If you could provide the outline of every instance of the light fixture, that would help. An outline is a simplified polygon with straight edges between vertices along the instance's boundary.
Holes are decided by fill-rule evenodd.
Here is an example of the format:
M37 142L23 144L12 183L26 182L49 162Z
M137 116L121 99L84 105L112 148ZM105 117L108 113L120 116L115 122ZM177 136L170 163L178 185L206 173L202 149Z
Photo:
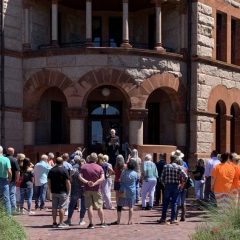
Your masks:
M101 108L103 109L107 109L109 106L109 104L101 104Z
M110 89L106 87L104 87L101 92L104 97L108 97L110 94Z

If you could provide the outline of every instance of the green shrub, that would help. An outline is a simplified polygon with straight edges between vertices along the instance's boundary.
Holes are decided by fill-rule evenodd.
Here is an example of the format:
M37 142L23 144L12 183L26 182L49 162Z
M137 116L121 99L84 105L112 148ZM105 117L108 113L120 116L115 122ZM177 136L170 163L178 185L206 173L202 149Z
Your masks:
M196 229L196 233L191 236L191 240L239 240L240 238L240 207L236 207L232 206L227 208L223 211L219 212L217 211L212 209L210 218L208 222L203 224Z
M2 208L0 206L0 239L3 240L26 240L27 238L25 232L23 228L12 216L8 216Z

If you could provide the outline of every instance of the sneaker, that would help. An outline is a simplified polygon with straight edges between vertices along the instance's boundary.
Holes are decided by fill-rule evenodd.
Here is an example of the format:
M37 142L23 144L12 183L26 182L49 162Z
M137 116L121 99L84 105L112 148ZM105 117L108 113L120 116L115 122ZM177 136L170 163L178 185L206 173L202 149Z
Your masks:
M58 227L57 223L53 223L52 227L55 228L57 228Z
M105 228L107 225L105 222L100 224L100 228Z
M64 224L71 226L71 221L70 220L66 220L65 222L64 220Z
M172 220L174 221L170 221L170 224L178 224L178 221L176 220Z
M162 219L156 221L158 222L158 223L162 225L168 224L167 223L167 221Z
M67 224L63 223L62 223L58 225L58 228L65 228L69 227Z
M85 225L87 223L84 221L80 221L79 224L81 226Z
M31 211L30 212L29 210L28 215L35 215L35 212Z
M94 229L95 228L93 224L89 224L87 228L88 229Z

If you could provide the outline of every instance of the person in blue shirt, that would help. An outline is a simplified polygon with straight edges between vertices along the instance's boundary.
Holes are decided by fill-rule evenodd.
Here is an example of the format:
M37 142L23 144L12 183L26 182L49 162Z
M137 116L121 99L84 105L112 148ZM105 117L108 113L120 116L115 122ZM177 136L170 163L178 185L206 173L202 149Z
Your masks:
M122 172L120 180L120 191L119 189L120 194L119 199L117 203L117 221L113 222L112 225L116 225L120 224L121 218L121 212L123 207L125 206L129 207L129 214L128 225L132 224L133 207L135 203L136 199L136 183L138 176L135 170L136 166L136 161L130 159L128 163L127 164L127 169Z
M42 155L40 161L35 165L34 170L34 174L35 190L36 194L35 207L36 211L39 207L41 211L43 209L44 209L45 204L46 196L48 185L48 181L47 177L51 167L48 163L48 156L46 155Z

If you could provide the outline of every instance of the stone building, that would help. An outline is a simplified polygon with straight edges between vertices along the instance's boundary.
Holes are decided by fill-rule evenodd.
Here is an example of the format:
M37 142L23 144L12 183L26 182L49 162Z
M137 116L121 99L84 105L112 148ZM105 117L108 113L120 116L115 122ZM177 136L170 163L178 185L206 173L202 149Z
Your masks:
M13 145L19 150L25 150L30 157L35 158L43 152L52 151L58 152L71 151L77 146L84 146L89 151L105 151L105 140L110 128L115 128L122 144L122 151L126 150L127 143L138 148L142 154L149 152L156 158L159 153L169 153L177 147L184 151L188 159L195 159L199 157L208 157L214 148L220 152L229 151L240 151L240 0L234 0L80 0L1 0L3 14L1 30L1 142L4 146Z

